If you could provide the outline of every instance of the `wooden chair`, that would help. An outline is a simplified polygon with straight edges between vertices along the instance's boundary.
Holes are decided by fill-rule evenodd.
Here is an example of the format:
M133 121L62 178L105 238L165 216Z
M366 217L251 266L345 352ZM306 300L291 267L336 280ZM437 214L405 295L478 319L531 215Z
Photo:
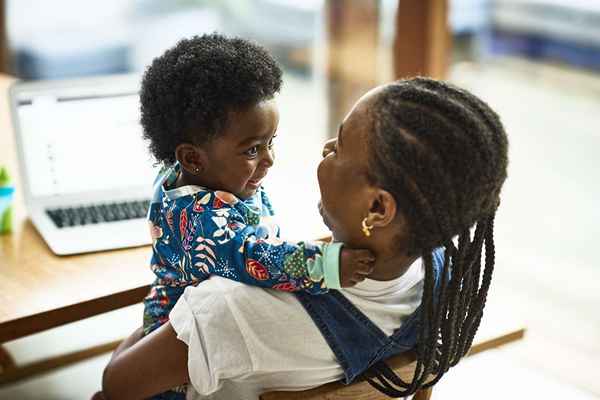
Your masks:
M319 387L308 390L295 392L289 391L268 392L260 396L260 400L389 400L389 398L372 387L363 379L349 385L345 385L339 382L332 382ZM475 341L467 356L469 356L484 351L496 348L503 345L523 338L525 332L525 328L515 328L493 336L489 336ZM405 353L392 358L387 362L400 377L406 381L411 379L414 372L415 364L415 355L412 353ZM429 400L432 392L431 388L417 391L413 399L416 400Z

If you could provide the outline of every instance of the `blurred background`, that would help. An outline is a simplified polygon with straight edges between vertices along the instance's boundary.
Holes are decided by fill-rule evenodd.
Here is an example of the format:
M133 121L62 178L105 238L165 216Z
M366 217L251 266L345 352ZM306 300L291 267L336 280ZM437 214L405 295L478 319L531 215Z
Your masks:
M509 346L468 359L435 388L433 398L499 398L600 399L600 264L594 250L600 234L600 158L600 0L449 0L447 14L449 35L438 32L438 58L425 57L425 74L447 79L472 91L491 104L501 116L510 138L510 171L496 225L497 264L491 295L505 305L502 312L527 322L527 338ZM418 58L406 20L412 18L411 9L401 9L409 0L363 0L115 0L93 1L59 0L4 0L5 50L2 60L5 71L24 80L49 79L142 71L151 60L183 37L215 31L252 38L272 51L284 68L284 86L280 97L281 119L277 146L278 158L265 186L290 187L277 193L306 193L302 207L283 195L273 197L284 228L299 236L314 235L315 227L323 228L315 208L306 210L306 204L315 204L319 198L315 174L323 140L335 134L337 126L356 99L371 86L411 74L411 62ZM141 307L134 306L4 344L19 362L26 362L126 335L141 323ZM41 399L86 398L99 388L102 369L110 356L104 355L54 372L0 387L0 398Z

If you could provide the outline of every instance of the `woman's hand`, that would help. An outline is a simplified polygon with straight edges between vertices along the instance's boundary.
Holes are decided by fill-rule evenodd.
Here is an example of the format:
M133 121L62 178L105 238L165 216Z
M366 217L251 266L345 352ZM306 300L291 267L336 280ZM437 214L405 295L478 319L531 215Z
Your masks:
M339 268L340 276L340 281L341 287L351 287L364 280L373 270L375 262L375 257L371 251L364 249L353 249L345 247L342 247L340 257L340 264Z

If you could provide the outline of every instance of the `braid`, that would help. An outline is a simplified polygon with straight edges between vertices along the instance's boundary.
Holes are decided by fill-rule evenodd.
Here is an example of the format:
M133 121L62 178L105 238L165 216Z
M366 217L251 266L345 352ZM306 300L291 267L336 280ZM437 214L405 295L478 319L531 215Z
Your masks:
M487 298L487 293L490 287L495 260L495 249L493 237L494 215L492 215L489 220L485 235L485 268L482 280L482 285L474 301L475 312L472 313L474 319L472 331L470 330L466 348L469 349L473 340L480 323Z
M409 253L422 256L425 273L425 278L419 323L417 328L416 367L411 382L404 382L381 360L365 374L368 381L381 392L393 397L408 396L420 388L432 386L468 352L481 321L494 266L495 252L493 241L494 218L502 185L506 177L508 141L499 118L487 104L468 92L445 83L425 78L416 78L387 85L370 108L373 127L370 145L373 174L370 178L393 195L410 228ZM444 263L438 292L435 287L432 250L444 246ZM482 277L481 265L483 248L485 251L485 264Z
M452 362L456 353L456 335L453 334L457 329L458 309L460 298L458 295L464 274L463 261L466 257L466 252L469 233L468 230L460 235L458 243L457 256L452 259L452 277L450 287L450 291L446 306L448 318L444 321L444 331L442 335L442 340L447 342L445 349L446 351L442 352L442 359L441 363L444 368L440 370L447 369L448 364Z
M421 313L421 322L420 326L422 333L422 338L421 343L417 342L417 346L421 345L423 348L422 352L424 361L423 360L424 367L421 375L415 385L417 387L423 384L432 371L437 348L437 334L433 336L432 332L437 332L439 328L436 323L438 319L434 317L434 304L433 293L434 291L433 262L431 254L426 254L423 258L426 268L426 283L428 280L428 293L431 293L431 298L423 302L424 312Z
M459 356L456 360L455 364L470 348L470 344L467 345L469 336L472 329L472 316L482 312L483 308L478 306L477 297L479 288L480 270L481 250L484 237L484 232L487 228L487 221L479 221L477 225L473 242L471 246L472 251L470 252L472 255L467 266L469 269L469 276L465 276L464 284L467 290L460 293L461 301L461 306L459 313L463 319L461 323L462 328L460 334L458 352ZM474 256L478 260L472 260Z

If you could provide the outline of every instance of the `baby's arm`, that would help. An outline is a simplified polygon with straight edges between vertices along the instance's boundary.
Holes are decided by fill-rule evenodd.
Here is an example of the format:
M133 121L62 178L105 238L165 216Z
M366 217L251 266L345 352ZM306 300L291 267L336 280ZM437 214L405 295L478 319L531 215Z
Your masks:
M341 244L297 242L297 243L283 241L278 238L256 239L256 226L248 225L234 207L220 209L202 214L201 226L202 236L197 237L190 255L191 259L188 265L192 268L188 272L193 275L202 274L214 274L251 285L286 291L295 291L304 290L313 294L325 292L330 288L338 288L351 285L362 279L357 279L354 273L363 266L363 278L370 271L372 260L366 251L344 249L344 259L351 267L351 276L345 277L341 283L339 274Z

